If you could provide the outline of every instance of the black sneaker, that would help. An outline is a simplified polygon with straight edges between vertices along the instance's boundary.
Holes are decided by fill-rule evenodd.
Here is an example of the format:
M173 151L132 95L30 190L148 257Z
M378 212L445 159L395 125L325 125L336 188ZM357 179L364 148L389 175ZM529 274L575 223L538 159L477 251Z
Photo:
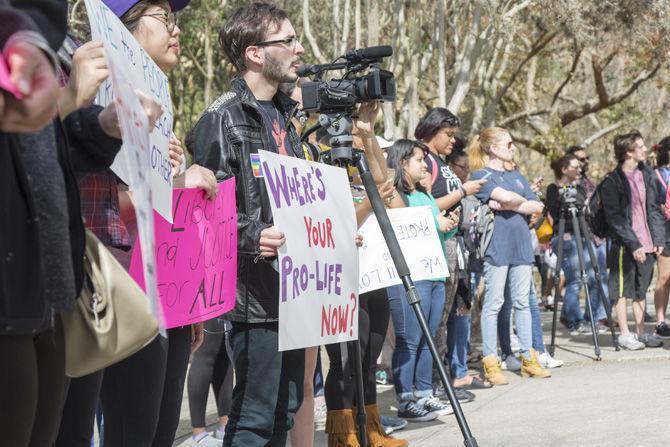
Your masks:
M474 400L476 396L475 394L467 390L460 388L454 388L454 392L457 399L460 403L466 403L470 402ZM440 384L435 387L434 392L434 396L443 400L448 400L448 397L443 385Z
M436 413L426 410L423 405L419 405L413 402L409 402L401 405L398 410L398 417L405 419L409 422L426 422L434 420L439 416Z
M670 327L664 322L660 322L655 328L655 335L660 339L661 339L665 340L670 339Z
M644 322L646 323L650 323L655 321L654 317L652 317L646 310L644 313Z
M423 406L425 410L437 414L438 416L442 416L446 415L453 414L454 411L450 404L439 399L433 396L428 396L418 400L416 403Z

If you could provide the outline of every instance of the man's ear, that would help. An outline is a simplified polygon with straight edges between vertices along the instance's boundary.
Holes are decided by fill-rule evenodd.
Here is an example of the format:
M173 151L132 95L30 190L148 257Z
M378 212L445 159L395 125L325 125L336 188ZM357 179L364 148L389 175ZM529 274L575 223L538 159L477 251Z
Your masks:
M244 53L246 65L249 68L254 65L258 66L262 66L264 62L264 55L262 47L254 46L253 45L247 47Z

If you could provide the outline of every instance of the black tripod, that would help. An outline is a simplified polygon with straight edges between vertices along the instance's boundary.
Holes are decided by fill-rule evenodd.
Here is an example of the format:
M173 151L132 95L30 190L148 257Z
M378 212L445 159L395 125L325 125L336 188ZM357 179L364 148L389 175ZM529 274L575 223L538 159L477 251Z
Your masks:
M471 432L439 355L423 311L420 305L421 299L410 276L410 272L372 175L367 164L367 160L361 150L352 148L351 125L351 118L340 114L320 114L320 126L316 126L303 136L303 141L312 132L323 126L333 135L330 140L331 150L321 158L327 163L343 167L351 165L356 167L364 186L395 266L401 280L406 291L408 302L414 311L429 348L430 352L451 405L458 424L464 438L464 446L469 447L477 447L477 443ZM362 447L366 447L364 400L360 350L360 342L351 342L354 346L354 365L356 382L357 416L357 421L359 429L359 440Z
M560 196L561 206L558 237L557 260L554 279L555 283L555 289L551 343L549 350L551 355L554 356L558 305L557 305L560 295L560 276L563 258L563 251L565 228L565 219L570 217L573 230L573 235L575 239L579 265L581 282L586 294L586 303L589 314L596 360L601 361L601 353L594 314L592 309L588 284L588 275L583 255L583 240L586 245L598 288L601 302L606 311L608 324L616 352L620 349L618 345L612 322L610 302L605 295L600 273L598 260L592 244L592 236L584 217L582 210L577 204L577 190L573 187L565 187Z

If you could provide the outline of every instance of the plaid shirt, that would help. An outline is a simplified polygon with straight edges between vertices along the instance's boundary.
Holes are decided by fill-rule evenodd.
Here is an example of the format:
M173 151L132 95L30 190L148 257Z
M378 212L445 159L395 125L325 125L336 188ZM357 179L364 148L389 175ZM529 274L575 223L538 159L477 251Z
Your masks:
M130 244L128 231L120 215L117 182L117 177L110 169L99 173L86 175L79 182L81 205L81 210L85 225L91 231L106 245L123 249L130 249Z

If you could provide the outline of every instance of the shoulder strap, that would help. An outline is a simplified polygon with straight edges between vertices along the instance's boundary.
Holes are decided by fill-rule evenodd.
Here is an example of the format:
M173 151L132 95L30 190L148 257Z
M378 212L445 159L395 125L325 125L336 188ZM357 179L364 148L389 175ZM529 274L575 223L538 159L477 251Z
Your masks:
M655 169L654 171L657 177L663 186L667 189L667 182L665 181L664 180L662 175L660 174L659 169Z
M437 175L438 168L437 163L434 157L430 152L428 156L431 162L431 184L434 185L437 178L438 173Z

